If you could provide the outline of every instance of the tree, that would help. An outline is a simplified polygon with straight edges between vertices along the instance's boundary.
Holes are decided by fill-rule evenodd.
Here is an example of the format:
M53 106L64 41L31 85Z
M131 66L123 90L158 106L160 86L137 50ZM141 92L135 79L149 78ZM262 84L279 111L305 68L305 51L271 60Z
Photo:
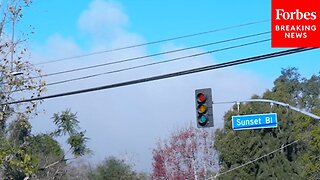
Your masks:
M192 127L189 127L184 129L179 130L171 135L168 142L159 143L157 147L153 151L153 163L152 178L155 179L203 179L208 178L208 175L215 172L217 167L215 163L216 161L215 150L212 148L213 138L208 131L196 129Z
M3 179L60 179L66 176L67 162L72 159L66 157L71 155L75 158L82 156L90 152L86 145L88 138L84 136L85 132L80 130L78 123L77 116L69 110L54 114L53 120L57 127L57 129L50 133L36 134L32 134L31 126L27 120L17 123L11 123L12 131L11 128L6 136L2 136L0 150L0 164ZM70 148L67 152L63 151L60 145L55 138L67 135L67 142Z
M24 39L17 39L16 28L16 23L22 19L22 9L31 3L28 1L11 0L7 1L1 1L0 6L1 13L0 28L0 107L0 160L1 168L0 172L5 178L9 178L13 173L17 179L21 179L25 175L30 175L35 172L36 168L34 165L35 161L31 159L31 155L26 152L27 139L30 135L31 130L31 126L28 120L31 117L37 114L36 110L38 103L34 102L12 105L6 104L9 102L31 97L40 96L45 89L44 87L45 83L39 79L31 78L34 76L41 76L40 70L33 67L29 62L24 60L27 55L27 49L23 46ZM20 76L16 76L17 72L24 74ZM23 95L19 92L24 92Z
M58 127L57 131L49 134L32 134L32 129L29 120L38 114L37 106L41 101L12 104L10 102L36 97L40 97L45 90L45 83L41 78L41 71L28 62L28 50L25 44L28 34L25 29L21 33L17 33L17 24L22 20L23 14L23 10L32 3L28 0L10 0L6 1L0 1L0 9L1 13L0 24L0 179L18 179L39 178L43 179L48 178L60 178L64 174L63 169L66 164L66 153L64 153L55 138L59 136L67 135L71 153L75 156L81 156L88 152L86 145L87 138L84 135L84 131L79 131L78 122L75 115L68 110L54 116L54 122ZM62 134L57 132L67 132Z
M311 118L300 115L296 118L300 120L295 126L295 131L298 138L306 140L303 145L305 152L299 157L301 162L303 165L303 177L311 179L319 179L320 177L320 126L320 122ZM318 76L314 75L309 79L302 79L302 91L304 92L301 97L300 103L302 108L306 109L312 112L312 113L320 115L320 72Z
M116 158L112 156L107 158L96 167L93 171L89 172L88 177L89 179L98 180L110 179L111 180L121 180L130 179L135 180L146 179L147 177L140 173L140 174L132 170L132 167L123 160Z
M91 174L93 170L93 169L89 162L88 162L83 159L79 158L69 163L67 167L66 179L71 180L90 180L89 178L89 174Z
M225 179L237 178L244 179L304 179L319 178L320 167L319 164L319 148L320 144L319 121L310 118L282 107L275 107L271 108L270 105L261 103L247 103L240 106L240 114L249 114L275 112L278 116L278 127L271 129L248 130L240 131L233 131L231 127L231 116L239 114L236 105L229 111L225 114L225 129L216 131L216 140L214 146L217 150L219 154L219 159L221 167L220 172L224 172L259 157L299 139L298 143L293 144L269 156L263 158L256 162L222 175L218 178ZM320 80L319 76L313 76L309 79L302 79L296 68L282 69L281 75L274 81L274 86L271 90L267 90L261 97L256 95L251 98L257 98L270 99L287 103L293 106L307 110L319 115L320 91Z
M34 175L34 178L41 179L47 179L52 178L61 179L65 174L66 165L66 161L63 160L65 155L64 152L60 146L60 144L51 136L47 134L40 134L30 137L29 144L27 147L27 152L29 152L36 161L35 165L37 165L37 170Z
M31 154L35 156L40 160L35 176L36 178L43 179L60 179L66 175L67 167L67 161L72 160L67 158L69 152L71 152L71 155L75 157L71 159L74 159L84 155L90 153L90 151L86 146L88 138L84 136L85 132L80 129L76 114L72 113L69 109L60 113L55 113L52 118L54 123L57 127L57 129L51 133L43 134L35 136L31 139L35 143L28 147L31 149ZM67 152L63 152L63 151L58 143L54 138L63 136L67 136L67 144L69 145L69 149Z

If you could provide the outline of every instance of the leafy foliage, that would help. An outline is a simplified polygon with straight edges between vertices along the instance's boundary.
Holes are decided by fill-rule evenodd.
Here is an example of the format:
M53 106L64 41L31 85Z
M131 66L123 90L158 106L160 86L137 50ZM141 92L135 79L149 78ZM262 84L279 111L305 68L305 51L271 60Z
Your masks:
M95 168L97 169L94 170L88 175L89 179L96 180L103 180L107 179L114 180L121 180L130 179L135 180L147 178L145 177L140 175L133 171L130 165L126 164L124 161L111 156L106 159Z
M70 144L72 152L75 156L80 156L85 155L85 154L90 152L90 150L86 147L86 143L88 139L89 138L85 137L84 132L78 132L71 135L70 136L67 141L68 143L69 144Z
M15 38L19 35L15 31L16 25L21 19L23 9L29 5L30 1L10 0L8 1L2 1L0 4L1 15L0 24L0 104L0 137L1 141L0 152L0 162L1 164L0 177L6 179L20 179L25 176L28 176L35 173L37 168L36 164L37 160L28 151L26 147L28 144L28 138L31 134L31 126L28 120L32 116L37 114L36 110L38 103L34 102L25 103L14 105L8 105L7 103L11 101L20 100L26 98L30 98L41 95L45 90L44 85L46 84L40 78L36 79L32 78L32 76L41 76L41 71L35 68L26 60L27 55L27 48L25 48L23 42L26 40ZM23 75L16 76L17 72ZM17 93L23 91L23 94Z
M78 132L79 128L80 129L78 125L79 121L77 120L77 116L68 109L67 110L62 112L61 114L57 113L56 112L53 116L53 121L57 127L57 128L52 134L53 136L57 136L68 135L69 137L67 141L67 142L70 146L70 148L75 156L81 156L85 154L90 152L88 148L86 147L86 143L88 140L88 138L84 136L85 132L83 131Z
M53 121L57 127L56 131L52 135L59 136L68 134L72 134L76 133L77 129L79 128L78 124L79 122L77 119L77 118L76 114L71 113L70 109L67 109L67 110L61 113L62 114L56 113L53 116Z
M64 171L67 159L65 159L66 153L64 153L55 138L59 136L69 136L70 148L74 156L81 156L88 152L85 144L88 140L80 130L78 124L75 114L71 113L70 110L63 112L61 116L58 114L53 115L58 129L52 134L42 134L36 135L32 134L32 128L29 120L38 114L37 106L41 101L12 104L10 102L39 97L46 91L45 86L45 82L41 80L41 71L28 62L28 50L24 43L29 33L24 30L22 33L17 33L17 25L23 16L23 10L32 3L28 0L9 0L0 2L0 10L1 14L0 23L0 144L0 179L11 179L38 178L42 179L49 178L60 178L65 174Z
M43 179L50 178L56 178L60 179L66 175L66 161L69 160L65 158L67 154L62 150L58 142L53 138L62 136L62 134L56 134L52 133L33 135L31 132L31 126L26 118L21 120L12 122L9 130L7 131L9 136L2 136L0 140L0 164L3 170L1 175L5 178L10 179L22 179L26 177L30 177ZM70 131L64 129L58 126L54 132L60 130L64 132L73 132L73 134L65 134L69 136L68 141L70 145L71 153L76 157L84 155L90 151L86 146L86 143L88 139L83 132L76 132L80 129L78 125L78 120L65 118L66 116L60 117L57 113L54 117L58 119L64 119L64 123L70 124L69 120L75 124L71 127L77 127L77 130L74 129ZM71 117L76 118L75 114L71 113L71 110L61 112L63 115L67 114Z
M270 105L261 103L247 103L240 106L240 114L249 114L274 112L278 114L278 127L271 129L250 130L240 131L233 131L231 127L231 116L238 114L236 105L231 110L225 114L225 129L216 131L216 140L214 145L218 152L220 157L221 173L243 164L251 160L262 156L274 150L284 146L300 138L299 144L297 143L282 149L282 150L248 165L220 176L221 179L232 179L236 178L247 179L319 179L319 158L320 154L319 149L320 144L319 121L289 110L283 107L276 107L270 108ZM296 68L283 69L281 74L274 82L274 86L272 90L268 90L260 97L256 95L252 98L257 98L270 99L287 103L293 106L307 110L319 115L320 91L320 76L313 76L309 79L302 79Z
M34 175L35 178L40 179L48 179L54 177L60 179L64 176L66 163L63 159L64 159L64 153L59 144L53 137L47 134L40 134L33 136L29 137L29 145L27 146L27 150L32 156L34 158L38 161L36 161L35 165L37 165L36 173ZM48 166L51 164L56 162L59 162L52 166Z

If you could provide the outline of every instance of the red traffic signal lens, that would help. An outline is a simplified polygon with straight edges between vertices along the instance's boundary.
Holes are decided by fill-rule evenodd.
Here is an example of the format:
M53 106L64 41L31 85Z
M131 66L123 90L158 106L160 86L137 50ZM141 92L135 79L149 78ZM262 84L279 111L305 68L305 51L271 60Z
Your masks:
M201 93L198 93L197 96L197 101L200 103L204 103L206 100L206 98L205 94Z

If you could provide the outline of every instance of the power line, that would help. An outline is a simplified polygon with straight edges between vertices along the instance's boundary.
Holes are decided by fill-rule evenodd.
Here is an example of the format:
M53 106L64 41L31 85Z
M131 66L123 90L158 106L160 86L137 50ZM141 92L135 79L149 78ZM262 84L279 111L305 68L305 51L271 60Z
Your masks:
M46 84L45 87L71 82L81 80L87 79L95 77L104 75L117 73L135 69L138 69L144 67L167 63L184 59L200 56L216 52L218 52L232 49L242 47L251 45L265 42L270 41L270 39L266 39L264 40L256 41L248 43L238 45L209 51L201 53L193 54L191 55L174 58L162 61L144 64L142 65L134 66L126 68L119 69L105 72L99 73L94 74L70 79L58 81ZM20 90L12 91L15 92L22 91L26 89L22 89ZM264 34L269 32L265 32L263 33L258 33L260 34ZM223 40L225 41L229 41L230 39L228 40ZM247 36L251 36L253 35L249 35ZM243 37L238 37L241 38Z
M15 101L4 103L0 104L2 105L9 104L16 104L26 102L37 101L41 100L67 96L91 92L108 89L116 88L121 87L148 82L176 77L191 74L217 69L233 66L262 60L267 59L283 56L297 53L310 50L317 49L315 48L294 48L296 49L285 50L267 54L236 60L218 64L214 65L206 66L198 68L182 71L167 74L161 75L145 78L129 81L112 84L96 87L67 92L57 94L34 98Z
M154 41L146 43L139 44L133 45L117 48L107 50L99 51L91 53L74 56L67 57L58 59L51 60L43 62L37 63L34 65L40 65L58 62L68 60L74 59L91 56L99 54L117 51L133 48L144 46L161 43L170 41L175 40L187 38L191 37L198 36L211 33L223 31L236 28L243 27L268 22L271 20L264 20L260 21L256 21L242 24L216 29L211 30L197 33L179 36L165 39Z
M214 45L229 42L244 39L252 37L261 36L261 35L270 34L270 31L266 32L265 32L248 35L240 37L233 38L225 40L208 43L190 47L186 48L182 48L174 50L157 53L149 55L136 57L132 58L124 59L122 60L105 63L89 66L78 68L67 70L51 73L46 74L41 76L31 77L34 78L39 78L57 75L73 72L85 70L99 67L106 66L123 63L126 62L136 61L142 59L158 56L187 50L203 47L211 45Z
M228 50L241 47L247 46L251 45L265 42L270 41L270 39L266 39L264 40L256 41L244 44L233 46L228 47L214 50L201 53L194 54L166 60L164 61L154 62L141 65L133 66L131 67L114 70L101 73L98 73L86 76L79 77L65 80L54 82L46 84L46 86L48 86L60 84L69 82L91 78L103 75L112 74L130 70L137 69L150 66L167 63L170 62L176 61L189 58L200 56L213 53L216 52Z
M281 150L298 142L299 142L299 140L295 140L297 141L294 141L290 143L275 150L269 153L259 157L253 160L249 161L248 162L233 168L226 171L222 173L219 173L215 175L215 179L217 177L225 174L238 169L248 165L257 161L272 154L276 153L276 152Z

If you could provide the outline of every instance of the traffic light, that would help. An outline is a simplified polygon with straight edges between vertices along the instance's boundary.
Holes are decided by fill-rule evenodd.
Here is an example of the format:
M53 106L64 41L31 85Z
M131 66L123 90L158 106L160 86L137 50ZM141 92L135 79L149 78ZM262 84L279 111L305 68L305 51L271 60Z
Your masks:
M211 88L208 88L204 89L199 89L195 90L196 111L197 125L198 128L211 127L213 127L213 112L212 103L213 105L212 98L212 93Z

